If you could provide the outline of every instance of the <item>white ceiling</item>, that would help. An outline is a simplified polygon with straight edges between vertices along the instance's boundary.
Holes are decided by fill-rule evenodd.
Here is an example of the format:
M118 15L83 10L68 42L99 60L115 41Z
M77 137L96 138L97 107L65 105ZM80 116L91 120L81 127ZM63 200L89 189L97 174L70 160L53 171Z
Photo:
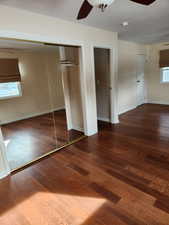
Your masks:
M165 42L169 41L169 0L158 0L150 6L143 6L132 2L128 0L115 0L115 2L103 13L97 8L94 9L88 18L82 21L79 21L79 23L83 23L92 26L112 31L119 32L119 38L123 40L133 41L135 42L144 43ZM83 0L0 0L0 4L1 4L13 7L20 8L46 15L47 15L77 22L76 17ZM126 28L122 27L121 25L123 21L128 21L130 25Z

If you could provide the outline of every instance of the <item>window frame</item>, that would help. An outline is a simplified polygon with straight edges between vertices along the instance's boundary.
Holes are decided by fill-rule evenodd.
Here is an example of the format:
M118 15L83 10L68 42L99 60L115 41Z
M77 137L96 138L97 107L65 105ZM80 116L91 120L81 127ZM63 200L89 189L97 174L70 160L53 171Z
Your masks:
M161 68L160 69L160 83L163 84L169 84L169 80L167 81L163 81L163 74L164 68L168 68L169 71L169 67L163 67Z
M17 83L17 85L19 93L18 95L14 95L3 97L0 96L0 100L5 100L10 99L17 98L22 96L22 93L21 82L17 81L13 83ZM8 82L11 83L13 82ZM7 81L6 83L8 83Z

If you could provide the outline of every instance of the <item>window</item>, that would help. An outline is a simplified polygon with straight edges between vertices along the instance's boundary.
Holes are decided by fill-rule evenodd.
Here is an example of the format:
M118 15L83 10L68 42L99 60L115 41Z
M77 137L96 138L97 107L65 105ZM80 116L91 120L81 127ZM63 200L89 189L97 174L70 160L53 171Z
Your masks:
M10 98L17 97L21 96L21 85L20 87L21 77L19 67L19 63L17 58L0 58L0 100L2 99L6 99Z
M169 67L165 67L161 68L161 82L164 83L169 83Z
M22 95L21 90L20 82L9 82L7 83L0 83L0 99L6 99L16 97L18 97Z

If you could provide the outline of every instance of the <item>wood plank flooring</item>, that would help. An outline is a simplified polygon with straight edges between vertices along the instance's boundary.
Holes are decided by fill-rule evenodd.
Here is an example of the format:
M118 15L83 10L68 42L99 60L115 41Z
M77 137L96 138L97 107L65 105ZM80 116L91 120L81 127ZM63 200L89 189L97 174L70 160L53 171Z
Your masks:
M59 110L61 111L56 111L52 113L46 114L23 120L11 123L1 126L2 131L7 149L7 155L11 169L14 169L22 166L49 152L66 144L71 141L75 140L83 135L83 133L75 130L68 131L67 128L66 115L65 110Z
M120 124L115 125L111 125L107 123L99 122L100 131L97 135L87 138L56 153L36 164L1 181L0 182L0 224L3 225L108 225L169 225L169 106L146 104L120 116Z

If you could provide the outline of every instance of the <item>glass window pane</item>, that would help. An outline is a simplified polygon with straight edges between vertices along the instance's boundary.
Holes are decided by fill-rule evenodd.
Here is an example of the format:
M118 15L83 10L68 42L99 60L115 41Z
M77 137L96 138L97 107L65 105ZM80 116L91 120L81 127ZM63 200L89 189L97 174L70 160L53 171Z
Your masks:
M8 83L0 83L0 98L4 98L18 96L20 95L19 83L17 82L12 82Z
M169 82L169 67L165 67L167 68L163 68L162 81L163 82Z

